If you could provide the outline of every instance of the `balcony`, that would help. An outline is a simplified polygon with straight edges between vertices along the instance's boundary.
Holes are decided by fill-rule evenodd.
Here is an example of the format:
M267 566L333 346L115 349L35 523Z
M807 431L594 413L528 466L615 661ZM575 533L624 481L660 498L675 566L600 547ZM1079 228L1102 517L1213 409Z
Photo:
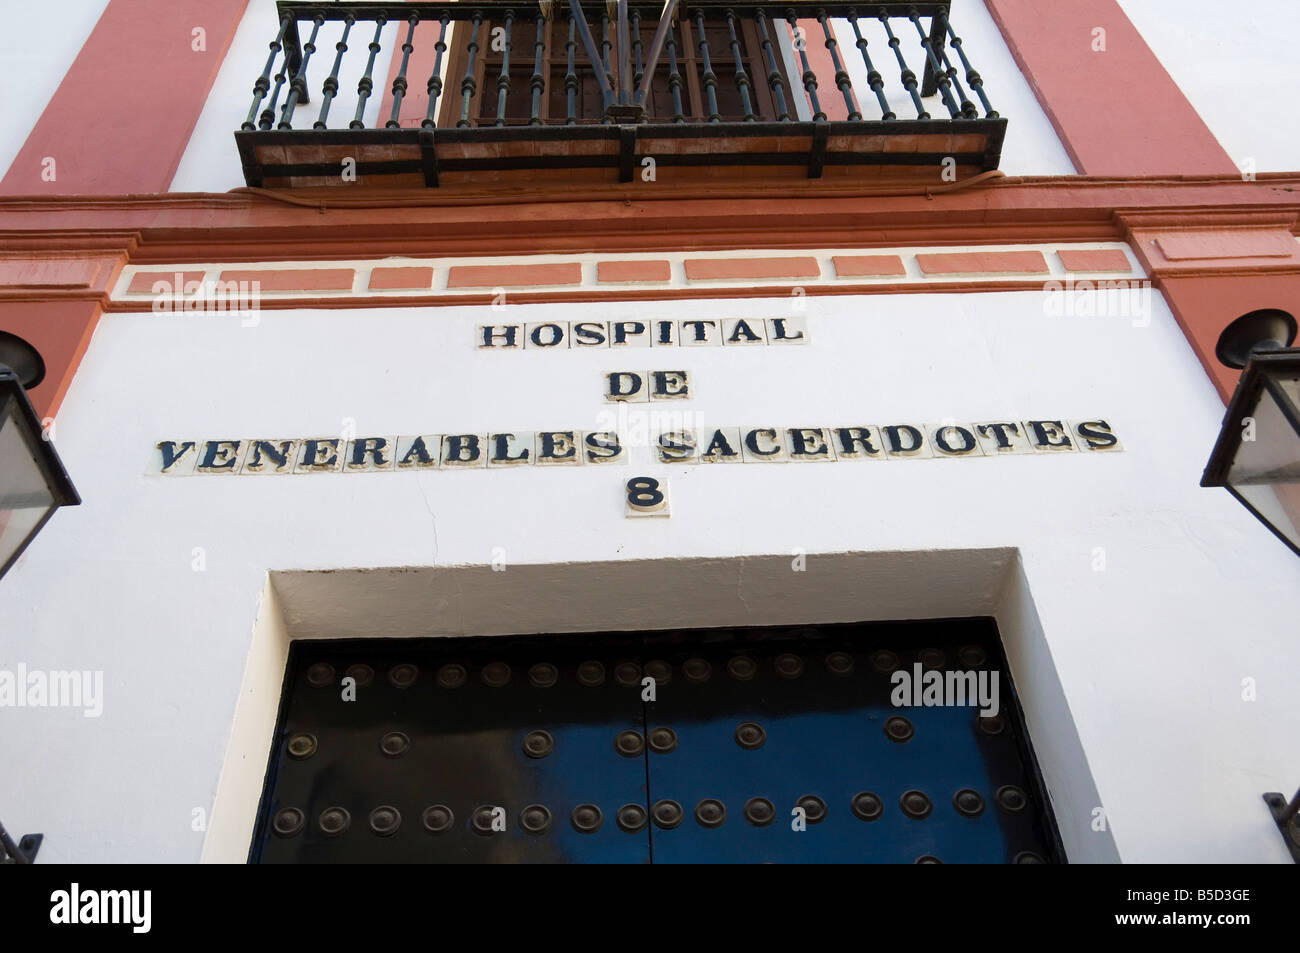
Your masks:
M486 0L454 3L278 3L280 21L236 139L247 185L271 188L372 186L409 187L522 187L548 183L726 183L822 178L851 183L942 183L997 168L1006 128L949 17L949 2L773 2L590 0ZM375 70L387 41L391 64L385 76Z

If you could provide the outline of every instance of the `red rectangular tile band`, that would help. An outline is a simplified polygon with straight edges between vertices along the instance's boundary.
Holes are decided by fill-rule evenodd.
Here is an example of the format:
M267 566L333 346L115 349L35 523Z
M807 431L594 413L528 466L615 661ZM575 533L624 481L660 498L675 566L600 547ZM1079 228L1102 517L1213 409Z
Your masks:
M927 275L1021 274L1044 274L1049 272L1045 258L1040 251L1004 251L990 252L917 254L917 261L923 273Z
M1118 0L1083 0L1046 4L1039 0L984 0L1011 51L1079 173L1097 176L1236 173L1236 166L1121 8Z
M811 257L773 257L767 258L724 259L689 259L684 262L687 280L769 279L792 278L820 278L820 270L817 260Z
M127 289L128 294L147 294L154 293L155 286L165 283L168 288L161 293L184 293L186 286L190 286L192 282L202 282L206 273L202 271L180 271L180 288L176 287L178 280L176 271L150 271L148 272L137 272L132 278Z
M873 255L871 256L832 256L833 263L837 277L901 276L907 273L901 257L894 255Z
M167 191L247 4L247 0L169 0L165 3L142 3L137 0L111 0L0 183L2 194L135 194ZM40 43L39 30L31 42Z
M324 291L352 291L355 271L351 268L336 269L237 270L223 271L220 276L221 282L242 282L252 286L254 282L259 283L259 291L264 292Z
M1131 264L1123 252L1113 249L1103 249L1099 250L1081 249L1071 250L1061 249L1056 252L1066 271L1079 273L1088 272L1130 272Z
M434 268L413 266L411 267L376 267L371 270L368 286L369 290L429 290L432 285Z
M671 268L668 260L653 260L651 261L600 261L597 266L597 280L601 283L668 282L671 278Z
M447 288L463 288L526 287L582 284L582 268L579 262L550 264L515 265L454 266L449 271Z

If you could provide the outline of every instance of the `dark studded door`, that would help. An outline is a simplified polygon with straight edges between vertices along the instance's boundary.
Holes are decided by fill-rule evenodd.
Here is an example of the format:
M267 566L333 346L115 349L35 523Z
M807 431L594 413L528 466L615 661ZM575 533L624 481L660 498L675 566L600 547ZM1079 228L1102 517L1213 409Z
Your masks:
M294 642L251 858L254 862L690 863L703 862L1050 862L1062 860L992 621L947 620L934 622L514 638ZM999 714L981 718L977 698L922 697L919 681L975 684L976 674L998 687ZM918 680L917 694L899 694L900 672Z

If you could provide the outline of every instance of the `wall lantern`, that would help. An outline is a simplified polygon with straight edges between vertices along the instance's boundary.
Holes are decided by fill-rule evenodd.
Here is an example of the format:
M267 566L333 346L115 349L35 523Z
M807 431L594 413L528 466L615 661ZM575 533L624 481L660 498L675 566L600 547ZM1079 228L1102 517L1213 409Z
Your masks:
M80 504L80 499L49 440L43 437L41 423L25 391L39 384L45 374L44 362L34 347L15 335L0 330L0 578L6 573L58 507Z
M1296 318L1284 311L1268 309L1250 312L1233 321L1221 335L1215 354L1227 367L1244 370L1226 411L1222 428L1200 485L1225 488L1295 553L1300 556L1300 348L1291 348L1297 334Z
M1297 334L1296 318L1284 311L1266 308L1242 315L1225 329L1218 342L1215 354L1223 365L1244 370L1225 413L1222 429L1201 481L1201 486L1226 488L1296 554L1300 556L1300 348L1291 348ZM1300 863L1300 791L1289 801L1278 791L1263 796L1294 860Z

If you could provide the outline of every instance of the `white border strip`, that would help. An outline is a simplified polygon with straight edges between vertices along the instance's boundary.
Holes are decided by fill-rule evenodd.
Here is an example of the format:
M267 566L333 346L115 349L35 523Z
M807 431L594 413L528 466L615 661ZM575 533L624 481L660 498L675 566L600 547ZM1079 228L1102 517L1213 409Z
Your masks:
M515 291L547 290L588 293L712 289L744 287L829 287L851 285L924 285L953 283L1024 281L1101 281L1145 278L1147 274L1129 246L1121 242L1000 245L912 246L889 248L841 248L814 250L753 249L699 252L554 254L525 256L366 259L315 261L277 261L127 265L112 288L111 301L126 303L185 300L184 294L155 295L153 291L127 292L137 273L203 272L205 283L216 282L225 271L290 271L352 268L355 272L352 290L313 290L260 292L261 300L286 301L323 298L414 299L491 295L494 288L447 288L449 269L461 266L514 266L569 263L582 264L580 284L540 285ZM1041 251L1049 271L1045 274L997 273L926 275L921 272L916 255ZM759 259L784 258L814 258L819 265L820 277L687 280L684 262L699 259ZM671 278L663 282L597 282L597 262L669 261ZM837 277L833 261L835 256L899 256L906 274L862 277ZM433 267L433 283L429 289L369 290L372 268ZM1067 272L1056 252L1088 250L1120 251L1129 263L1128 271Z

